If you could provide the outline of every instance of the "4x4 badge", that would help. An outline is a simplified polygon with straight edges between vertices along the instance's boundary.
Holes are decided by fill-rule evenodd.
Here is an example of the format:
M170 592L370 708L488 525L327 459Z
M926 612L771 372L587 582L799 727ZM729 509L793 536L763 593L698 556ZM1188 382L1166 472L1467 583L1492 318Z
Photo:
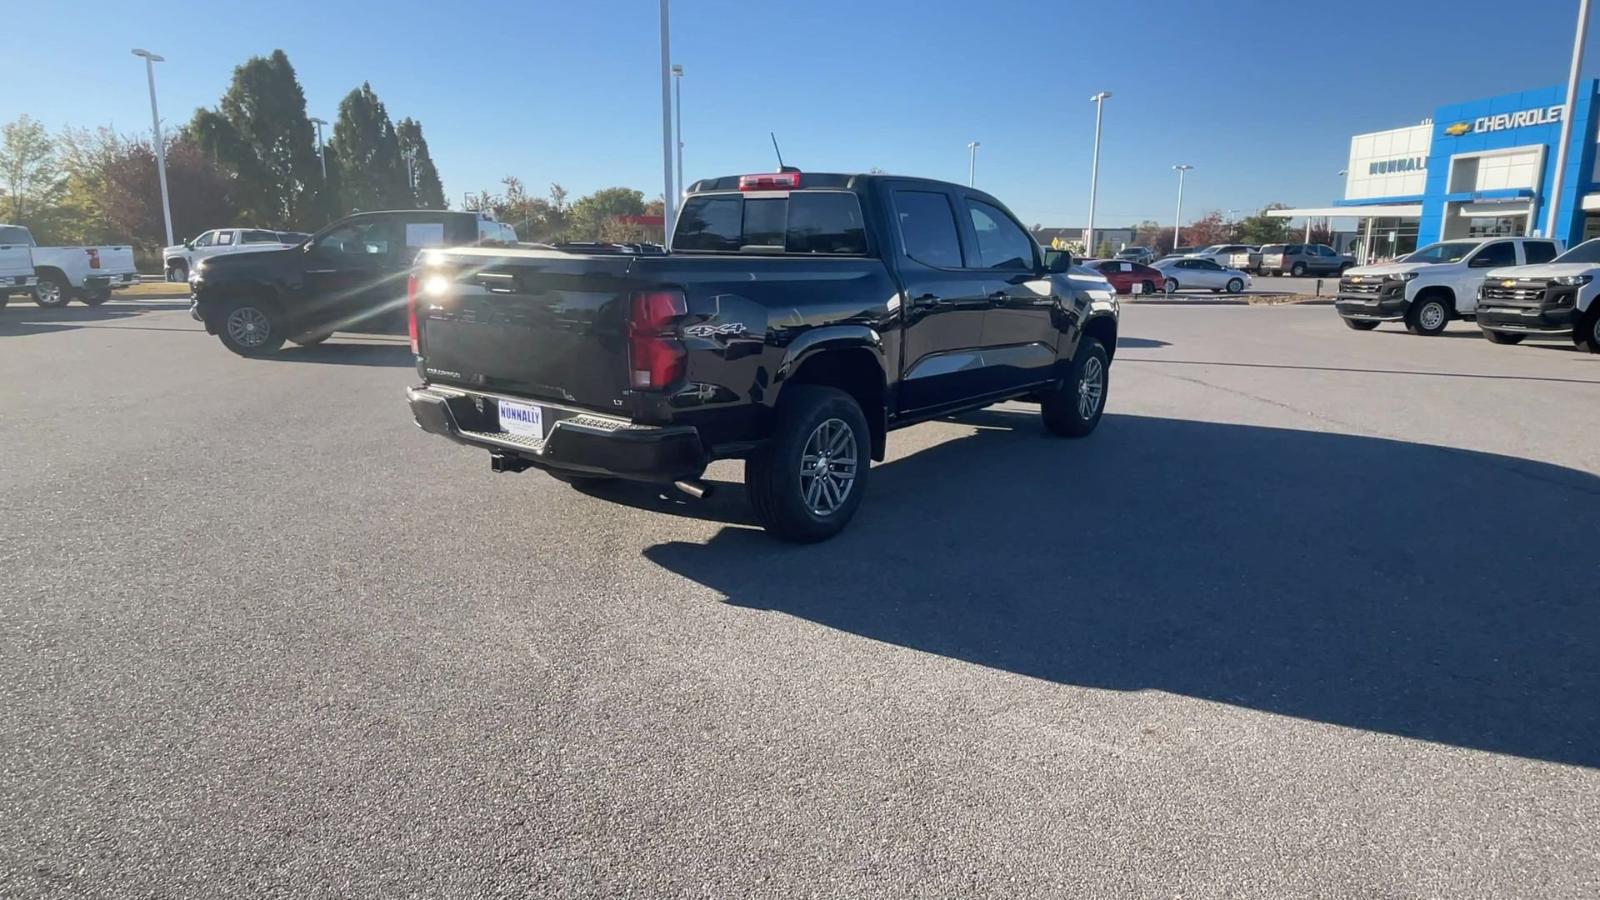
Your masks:
M718 325L706 323L688 326L683 330L687 336L698 337L711 337L721 335L743 334L747 329L745 324L739 323L729 323Z

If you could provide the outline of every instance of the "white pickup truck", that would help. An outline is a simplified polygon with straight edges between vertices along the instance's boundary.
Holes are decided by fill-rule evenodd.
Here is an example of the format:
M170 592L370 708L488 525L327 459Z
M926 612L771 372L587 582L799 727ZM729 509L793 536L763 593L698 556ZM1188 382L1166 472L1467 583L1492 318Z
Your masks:
M1529 335L1568 338L1593 353L1600 353L1600 239L1591 239L1544 264L1489 270L1482 283L1477 302L1477 322L1486 339L1498 344L1517 344Z
M163 248L163 270L168 281L187 282L189 274L200 260L214 256L245 251L283 249L303 243L310 235L305 233L249 228L227 228L210 230L180 244Z
M16 226L0 225L0 307L4 307L12 294L33 294L36 282L32 259L32 240L27 230Z
M30 248L33 270L37 280L34 290L35 302L42 307L60 307L76 297L92 307L108 301L114 287L135 283L138 279L132 247L128 245L41 247L37 245L28 229L19 225L0 225L7 233L19 238Z
M1335 306L1346 325L1355 330L1371 330L1386 321L1401 321L1415 335L1438 335L1452 319L1475 320L1479 289L1491 269L1545 263L1554 259L1561 250L1559 243L1547 238L1500 237L1494 238L1449 240L1425 246L1409 255L1404 262L1350 268L1341 276Z

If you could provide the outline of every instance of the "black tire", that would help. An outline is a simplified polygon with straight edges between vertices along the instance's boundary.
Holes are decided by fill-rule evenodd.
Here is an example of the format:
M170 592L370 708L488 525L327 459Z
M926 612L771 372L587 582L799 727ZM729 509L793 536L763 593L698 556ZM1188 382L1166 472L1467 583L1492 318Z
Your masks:
M1164 280L1164 291L1169 294L1174 293L1179 290L1180 284L1176 278L1169 277Z
M777 539L798 543L813 543L832 537L845 528L862 501L870 468L871 440L865 415L853 397L835 388L801 384L788 387L781 395L774 428L766 444L746 461L745 485L757 521ZM849 434L851 464L831 460L826 452L818 454L818 464L827 468L807 470L802 458L821 441L838 448L843 441L839 427ZM838 479L849 471L842 497L835 502L830 490L836 490Z
M1489 342L1504 345L1513 345L1518 344L1523 341L1526 335L1521 333L1516 333L1496 331L1487 329L1483 329L1482 334Z
M1238 294L1243 292L1244 286L1242 279L1234 278L1229 280L1226 286L1226 291L1231 294Z
M1141 282L1142 294L1151 295L1156 294L1156 289L1153 282L1146 280Z
M70 285L61 277L53 274L39 277L34 297L37 305L42 308L60 308L65 306L70 302L74 295Z
M87 305L93 307L97 307L102 305L111 299L111 293L109 289L102 291L87 291L83 292L80 299Z
M251 357L265 356L275 352L282 346L286 338L280 314L275 306L268 301L251 298L241 298L228 303L219 314L218 336L229 350L242 356Z
M1407 329L1413 334L1424 336L1435 336L1443 332L1451 317L1449 304L1437 294L1430 294L1412 302L1406 312L1405 321Z
M1304 263L1297 262L1292 265L1289 273L1294 277L1304 277L1306 271L1306 267Z
M1600 305L1593 306L1584 318L1575 337L1576 343L1584 347L1591 353L1600 353Z
M1041 416L1046 429L1056 435L1066 437L1083 437L1094 431L1102 417L1109 389L1109 356L1104 346L1095 337L1083 336L1069 373L1062 386L1041 393Z
M165 277L168 282L188 282L188 264L180 260L175 262L166 269Z
M319 333L309 333L303 334L290 338L290 341L299 346L306 347L313 347L321 344L331 337L332 332L321 332Z
M1352 319L1341 317L1345 325L1352 330L1363 331L1369 331L1374 329L1379 325L1378 321Z

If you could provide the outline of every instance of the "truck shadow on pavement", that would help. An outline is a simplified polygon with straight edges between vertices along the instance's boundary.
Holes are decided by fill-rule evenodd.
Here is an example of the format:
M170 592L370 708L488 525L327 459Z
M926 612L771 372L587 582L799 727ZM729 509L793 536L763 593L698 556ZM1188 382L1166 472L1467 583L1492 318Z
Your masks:
M337 335L323 344L307 347L287 345L276 353L261 357L261 361L272 362L307 363L362 366L399 367L415 367L415 359L408 344L396 343L346 342Z
M1600 527L1600 479L1584 472L1510 457L1367 437L1110 414L1094 437L1076 443L1046 437L1033 414L991 410L957 418L973 432L873 469L868 499L849 530L829 543L804 547L782 545L749 528L725 527L706 544L667 542L644 551L657 565L719 591L732 604L781 612L876 640L1058 683L1124 691L1157 690L1309 720L1487 751L1591 767L1600 765L1600 577L1592 542ZM718 508L744 498L730 489Z
M14 297L6 308L0 308L0 336L16 336L65 331L101 323L126 321L152 311L171 311L175 306L133 303L109 303L96 308L75 304L51 308L39 307L30 300L23 302Z

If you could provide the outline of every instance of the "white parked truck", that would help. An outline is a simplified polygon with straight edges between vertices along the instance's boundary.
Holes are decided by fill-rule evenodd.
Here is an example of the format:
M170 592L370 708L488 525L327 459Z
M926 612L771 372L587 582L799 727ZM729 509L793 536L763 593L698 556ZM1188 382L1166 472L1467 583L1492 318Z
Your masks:
M1356 330L1371 330L1386 321L1402 321L1413 334L1438 335L1452 319L1475 320L1479 288L1491 269L1550 262L1561 250L1559 243L1549 238L1495 237L1443 241L1420 248L1401 262L1351 268L1341 277L1335 307L1347 326Z
M248 251L283 249L303 243L311 235L304 233L251 228L226 228L210 230L180 244L163 248L163 270L168 281L187 282L189 274L200 260L219 255Z
M33 294L36 282L33 266L31 236L26 229L16 226L0 225L0 307L4 307L13 294Z
M26 243L29 248L36 282L34 289L35 302L42 307L60 307L77 298L92 306L97 306L109 300L113 288L137 282L138 278L131 245L39 247L27 228L19 225L0 225L0 229Z
M1477 302L1477 323L1487 339L1496 344L1516 344L1529 335L1569 338L1595 354L1600 351L1600 239L1593 239L1580 244L1548 263L1489 270L1480 287Z

